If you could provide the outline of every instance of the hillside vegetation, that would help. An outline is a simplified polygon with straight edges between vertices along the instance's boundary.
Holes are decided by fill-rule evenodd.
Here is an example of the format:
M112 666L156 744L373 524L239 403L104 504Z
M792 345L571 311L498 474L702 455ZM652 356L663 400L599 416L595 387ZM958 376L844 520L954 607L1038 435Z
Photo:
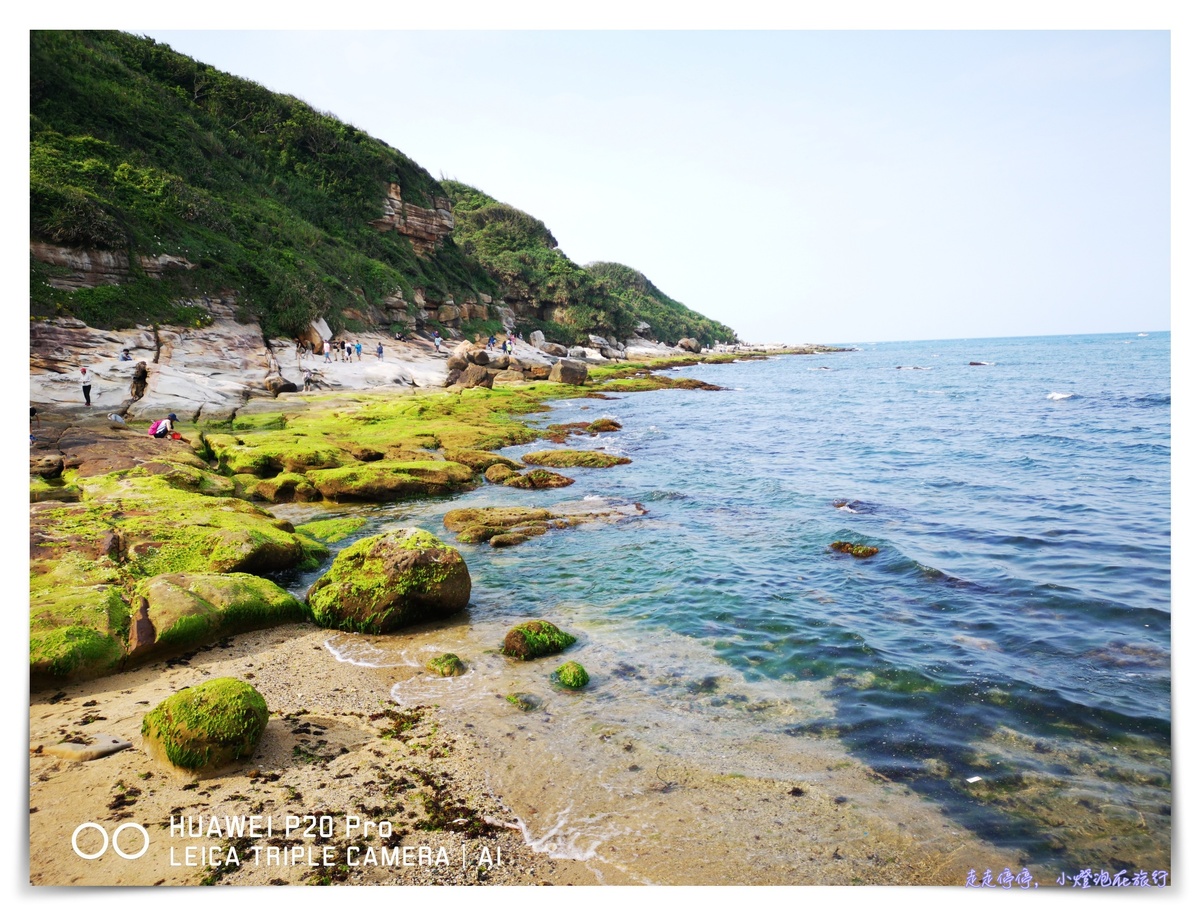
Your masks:
M463 184L438 181L404 154L328 113L182 55L150 39L119 32L31 31L30 36L30 241L128 255L130 280L119 285L69 291L50 286L57 269L31 257L31 315L73 315L97 327L203 322L205 311L179 305L181 299L233 290L247 315L257 317L268 335L293 335L321 316L338 332L345 324L342 311L378 305L399 290L411 307L417 288L433 299L501 296L515 307L522 329L542 328L555 342L580 342L590 332L623 339L644 320L664 342L691 335L706 343L735 339L733 330L704 318L658 292L643 276L619 265L577 266L564 255L543 222ZM430 209L437 197L451 197L457 228L428 257L417 253L406 236L373 228L390 184L399 185L405 202ZM197 267L155 279L142 272L137 256L179 255Z

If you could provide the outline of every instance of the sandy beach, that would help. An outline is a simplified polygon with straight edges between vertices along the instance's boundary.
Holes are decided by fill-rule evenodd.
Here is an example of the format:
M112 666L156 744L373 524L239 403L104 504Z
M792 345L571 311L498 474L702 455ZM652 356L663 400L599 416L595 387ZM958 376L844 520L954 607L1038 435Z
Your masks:
M1005 857L939 816L932 806L880 778L831 746L815 741L786 749L763 738L762 759L805 756L811 776L801 781L754 777L682 760L632 721L599 721L550 706L541 714L526 715L487 690L450 710L396 702L407 694L426 697L434 679L414 666L373 669L344 661L347 638L306 624L295 624L224 639L186 656L81 684L33 692L30 707L30 880L34 885L357 884L647 884L688 885L959 884L967 870ZM140 723L147 710L177 690L219 676L243 677L264 695L272 715L254 759L209 778L197 778L154 761L141 746ZM609 842L564 850L531 828L556 787L581 798L598 791L612 796L627 814L614 817ZM72 833L86 821L112 832L124 823L142 823L150 836L147 853L130 861L109 853L88 861L72 851ZM482 637L465 622L371 640L379 650L423 657L448 644L465 651ZM102 759L79 763L52 756L48 747L81 734L120 736L134 746ZM252 817L270 818L272 835L231 840L223 824ZM626 784L599 785L573 756L580 752L613 772L628 773ZM500 678L513 677L515 663L494 653L479 662ZM392 836L363 835L354 823L387 820ZM99 832L89 828L75 840L84 855L99 850ZM143 845L136 832L122 836L122 848L132 853ZM181 833L213 827L217 832L201 837Z

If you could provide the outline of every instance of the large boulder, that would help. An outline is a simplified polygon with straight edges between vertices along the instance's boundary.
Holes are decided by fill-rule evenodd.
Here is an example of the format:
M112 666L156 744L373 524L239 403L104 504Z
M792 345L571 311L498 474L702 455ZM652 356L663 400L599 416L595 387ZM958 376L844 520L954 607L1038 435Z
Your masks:
M693 338L682 338L677 344L679 348L689 352L697 354L701 353L702 349L700 342Z
M564 346L560 344L550 342L546 342L537 347L542 351L550 355L558 357L566 357L568 354L568 349Z
M584 363L569 359L561 359L552 368L549 375L549 381L575 385L582 385L587 381L588 369Z
M338 554L330 570L309 589L307 597L316 622L323 627L370 633L382 633L416 623L443 618L463 610L469 601L471 590L470 576L461 554L428 532L418 529L402 529L360 540Z
M144 717L141 730L145 748L155 758L186 770L210 772L252 755L265 729L269 715L265 700L253 687L242 681L229 677L214 679L182 690L166 699Z
M492 388L494 375L483 366L478 364L472 364L467 366L455 383L467 387L481 387Z
M539 330L535 330L530 333L528 341L533 347L541 348L545 341L545 337L543 332Z

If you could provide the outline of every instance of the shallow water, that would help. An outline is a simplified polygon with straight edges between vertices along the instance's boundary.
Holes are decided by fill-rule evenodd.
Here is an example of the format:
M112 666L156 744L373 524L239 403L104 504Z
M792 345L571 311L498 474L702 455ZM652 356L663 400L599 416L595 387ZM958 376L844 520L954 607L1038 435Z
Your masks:
M404 657L401 640L337 637L329 644L345 658L398 667L394 699L468 709L493 698L498 741L519 722L523 737L595 790L540 787L563 795L525 823L530 841L557 855L607 855L634 880L638 872L607 830L627 828L649 776L611 762L588 769L594 729L614 728L614 736L692 769L787 780L813 778L814 746L827 745L1033 868L1167 869L1170 859L1170 336L1117 335L864 345L859 351L680 369L726 388L720 392L671 390L559 402L537 424L615 417L623 430L569 443L630 456L629 466L569 472L578 482L567 490L531 493L487 485L460 498L370 508L367 532L415 524L449 537L439 524L446 509L470 505L545 505L586 497L641 503L648 514L622 523L555 532L510 549L463 545L474 588L467 617L445 631L446 645L471 661L468 676L448 682L415 675L425 655ZM549 618L582 637L570 653L594 678L583 696L558 694L546 679L555 664L516 665L493 653L509 624L531 617ZM536 693L545 706L523 716L502 698L511 691ZM879 547L878 555L861 560L828 548L839 539ZM513 457L542 446L509 449Z

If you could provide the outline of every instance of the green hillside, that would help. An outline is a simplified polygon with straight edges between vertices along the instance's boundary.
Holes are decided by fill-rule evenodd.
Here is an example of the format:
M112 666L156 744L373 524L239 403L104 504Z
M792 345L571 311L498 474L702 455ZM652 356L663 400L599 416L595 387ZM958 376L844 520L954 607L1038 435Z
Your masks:
M32 316L73 315L97 327L203 322L207 313L178 305L180 299L233 291L247 316L258 317L268 335L293 335L321 316L337 331L353 323L342 312L380 304L399 290L412 308L418 287L434 301L501 296L516 308L520 330L542 329L556 343L584 342L589 332L624 339L644 320L667 343L689 335L705 343L734 339L734 333L662 294L639 273L612 263L581 268L559 251L554 237L541 221L464 184L437 181L404 154L302 101L214 69L147 38L118 32L36 31L30 32L30 241L125 256L129 262L129 281L72 291L54 288L49 281L66 270L30 257ZM432 209L436 197L451 198L456 229L426 256L418 253L405 235L372 227L391 183L408 204ZM181 256L196 267L168 271L161 280L144 273L138 257Z
M337 330L342 308L376 303L399 288L410 303L414 286L457 297L471 291L496 292L493 281L450 242L428 259L417 256L406 237L373 229L388 183L398 183L406 200L425 207L441 190L434 178L402 153L305 103L195 61L153 41L121 32L31 32L30 167L31 239L71 247L181 256L200 266L163 283L137 274L131 283L66 294L46 286L47 266L31 263L31 309L34 316L68 312L96 326L189 319L170 303L179 296L234 288L269 333L291 333L303 329L314 316L325 316Z
M624 311L650 326L649 335L658 340L673 343L685 337L691 337L710 347L714 342L734 342L738 338L732 328L701 315L663 293L641 273L622 264L607 262L597 262L587 265L586 270L604 283L620 303Z

